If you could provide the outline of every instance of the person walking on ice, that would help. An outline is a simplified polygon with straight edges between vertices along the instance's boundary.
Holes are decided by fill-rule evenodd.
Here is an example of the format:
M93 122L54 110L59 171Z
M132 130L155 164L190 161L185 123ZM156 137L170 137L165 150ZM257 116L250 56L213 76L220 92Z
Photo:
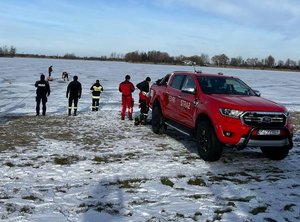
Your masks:
M135 89L134 85L130 81L130 75L126 75L125 77L125 81L121 82L119 85L119 90L122 94L122 104L121 119L123 120L125 119L126 109L128 109L128 116L129 120L133 120L132 116L133 112L133 109L134 101L132 97L132 93L133 93Z
M93 84L90 89L92 92L92 111L98 111L99 107L99 105L100 95L103 90L103 89L102 85L101 85L99 80L96 80L96 83Z
M74 102L74 108L73 106L74 111L73 115L76 116L77 114L77 109L78 101L81 97L82 89L81 83L78 80L78 76L75 75L73 78L73 82L72 80L68 85L66 93L66 98L68 98L68 114L70 117L72 109L72 105Z
M52 81L53 79L51 76L51 75L53 71L52 64L49 68L48 66L48 75L47 79L48 81Z
M42 115L45 116L46 114L46 108L47 98L50 94L50 87L49 83L45 80L45 75L43 74L41 74L40 79L39 81L36 81L35 86L37 88L36 91L36 116L39 116L40 112L40 104L42 100Z

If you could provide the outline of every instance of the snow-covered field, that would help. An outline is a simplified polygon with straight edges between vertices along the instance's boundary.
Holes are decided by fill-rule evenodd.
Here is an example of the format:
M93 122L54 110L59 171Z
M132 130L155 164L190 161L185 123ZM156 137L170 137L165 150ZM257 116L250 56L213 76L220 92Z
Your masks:
M259 150L248 148L241 151L225 149L222 158L217 162L209 163L200 159L196 153L195 141L170 129L166 135L157 135L151 132L151 126L134 126L132 121L120 121L120 95L117 87L126 74L131 74L133 84L138 83L148 76L155 80L174 70L193 70L193 67L179 66L134 64L115 62L77 61L38 59L0 58L0 65L0 221L155 221L300 221L300 191L299 138L300 84L300 73L211 68L203 67L202 71L214 73L220 72L239 77L253 88L260 91L263 96L284 104L291 111L295 121L294 147L287 158L281 161L272 161L265 158ZM47 69L52 64L54 69L52 75L55 79L50 83L52 91L47 104L47 116L35 117L35 91L34 82L39 79L40 73L47 74ZM67 82L62 81L61 76L62 71L67 71L72 76L76 74L83 86L83 95L79 103L78 117L67 117L67 100L65 96ZM100 103L100 112L91 112L91 97L89 89L96 79L99 79L104 88ZM137 102L138 91L134 95ZM133 109L138 110L137 103Z

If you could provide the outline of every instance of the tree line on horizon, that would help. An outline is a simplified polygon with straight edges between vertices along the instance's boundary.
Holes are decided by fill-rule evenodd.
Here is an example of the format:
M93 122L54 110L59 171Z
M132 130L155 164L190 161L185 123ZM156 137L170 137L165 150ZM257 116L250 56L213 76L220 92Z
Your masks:
M162 64L185 65L203 66L226 67L235 67L256 68L265 69L263 68L279 69L300 70L300 60L296 61L289 59L285 61L281 60L276 61L274 57L271 55L263 59L255 58L250 58L244 59L240 56L230 58L225 54L214 55L211 59L207 54L203 53L200 55L186 56L182 55L176 56L170 56L167 52L163 52L154 50L146 52L141 51L135 51L126 53L125 55L116 53L111 53L110 56L90 57L81 57L77 56L73 53L67 53L62 56L53 56L34 54L20 54L16 53L16 48L12 46L10 47L4 46L0 48L0 57L22 57L41 58L64 59L94 60L103 61L122 61L134 63L143 63Z
M250 58L244 59L240 56L230 58L225 54L216 55L211 58L206 54L203 53L200 55L189 56L189 57L183 55L177 56L169 56L167 52L154 51L142 52L136 51L125 54L124 60L127 62L140 63L140 62L144 63L167 64L182 64L189 65L206 66L229 67L234 67L257 68L264 68L285 69L300 70L300 60L296 61L289 59L285 60L287 61L280 60L276 62L275 58L271 55L263 59L255 58Z
M12 46L11 47L5 46L1 47L0 48L0 57L14 57L16 54L16 48Z

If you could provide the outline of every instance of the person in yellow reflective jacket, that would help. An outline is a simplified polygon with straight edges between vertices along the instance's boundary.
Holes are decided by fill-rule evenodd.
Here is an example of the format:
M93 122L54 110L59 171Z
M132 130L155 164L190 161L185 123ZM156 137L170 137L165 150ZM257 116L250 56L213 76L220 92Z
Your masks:
M100 95L103 90L103 89L102 85L101 85L99 80L96 80L96 83L93 84L90 89L92 92L92 111L98 111L99 107L99 105Z

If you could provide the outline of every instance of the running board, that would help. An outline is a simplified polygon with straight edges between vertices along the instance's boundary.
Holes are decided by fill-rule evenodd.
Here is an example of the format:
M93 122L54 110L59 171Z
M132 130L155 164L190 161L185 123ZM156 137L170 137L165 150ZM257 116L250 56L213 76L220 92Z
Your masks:
M191 136L191 133L189 132L190 130L188 128L184 127L180 126L182 125L176 124L176 126L172 124L169 122L165 122L166 125L172 128L177 131L179 131L179 132L188 136Z

